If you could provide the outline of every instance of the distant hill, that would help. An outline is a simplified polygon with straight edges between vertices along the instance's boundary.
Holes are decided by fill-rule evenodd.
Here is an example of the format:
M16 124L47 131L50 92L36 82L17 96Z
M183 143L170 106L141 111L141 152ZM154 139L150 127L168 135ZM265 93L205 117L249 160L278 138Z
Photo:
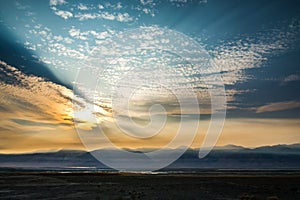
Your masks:
M198 150L190 150L185 153L180 159L171 164L168 168L186 168L209 169L300 169L300 144L294 144L292 145L285 145L265 146L251 149L233 145L229 145L222 147L217 147L212 150L209 155L202 159L198 159Z
M189 149L176 161L166 168L171 169L300 169L300 144L295 144L291 145L285 145L265 146L251 149L233 145L229 145L221 147L215 147L205 158L201 159L198 158L198 149ZM53 170L87 170L110 169L95 159L89 152L73 150L62 150L57 152L45 153L19 154L0 154L0 168L30 169ZM108 149L107 149L98 150L99 151L113 151ZM132 152L140 152L143 150L135 150ZM167 149L166 151L177 151L175 150ZM147 149L147 151L151 151L151 149Z
M262 153L267 153L288 154L299 154L300 150L300 144L294 144L292 145L284 145L266 146L260 147L253 149L251 149L251 152Z

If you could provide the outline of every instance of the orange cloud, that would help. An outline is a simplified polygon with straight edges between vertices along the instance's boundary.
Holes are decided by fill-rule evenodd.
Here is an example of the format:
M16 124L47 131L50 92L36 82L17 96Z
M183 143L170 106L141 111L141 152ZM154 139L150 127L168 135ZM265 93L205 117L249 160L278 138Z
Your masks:
M0 62L0 131L0 153L20 153L36 151L50 151L62 149L84 149L84 148L75 130L73 121L74 117L72 111L73 92L62 86L35 76L29 76L3 62ZM76 118L77 124L77 128L81 128L87 138L88 142L93 143L92 147L99 148L103 148L107 147L103 139L103 135L99 134L97 124L101 124L106 136L116 145L121 148L159 148L169 143L175 135L180 124L180 120L174 116L168 120L168 122L159 134L149 139L139 139L130 137L120 131L112 119L110 106L100 102L98 106L87 102L76 96L76 101L79 105L79 114L80 118ZM299 120L281 119L229 119L226 123L218 145L234 144L246 146L257 146L269 144L288 143L293 143L300 142L299 131ZM300 107L300 102L296 101L273 103L257 108L255 112L269 112L273 111L291 109ZM200 147L209 125L209 120L200 120L200 125L192 147L196 148ZM180 141L172 146L172 149L181 146ZM187 131L182 140L189 134L193 134L192 131ZM187 120L186 124L188 128L191 121ZM96 112L97 117L92 116ZM86 109L91 112L85 113Z
M256 108L256 113L271 112L277 111L288 110L298 108L300 108L300 101L286 101L284 102L278 102L272 103Z
M65 87L39 77L26 75L12 66L0 61L0 74L1 78L0 85L0 149L3 152L13 152L39 150L66 148L83 148L73 127L72 112L72 100L73 92Z

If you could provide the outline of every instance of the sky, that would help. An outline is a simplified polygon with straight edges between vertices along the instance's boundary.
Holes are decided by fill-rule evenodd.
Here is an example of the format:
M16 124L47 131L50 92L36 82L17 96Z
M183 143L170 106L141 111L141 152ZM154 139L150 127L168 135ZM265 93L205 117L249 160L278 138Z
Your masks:
M212 107L211 91L216 87L217 102L222 100L222 90L224 86L226 99L226 117L221 135L214 138L219 146L231 144L252 147L268 145L300 143L300 57L300 3L295 0L227 0L166 0L100 1L92 0L79 2L69 0L29 1L2 0L0 4L0 117L0 153L16 153L54 151L61 149L94 149L111 147L107 138L119 148L161 148L167 146L179 129L183 127L183 134L170 147L175 148L185 145L188 138L192 139L189 147L200 148L208 133L212 115L223 109L220 102L215 111ZM129 99L128 108L124 109L124 101ZM189 56L202 55L185 59L183 55ZM146 49L152 45L156 49ZM167 47L175 52L166 51Z

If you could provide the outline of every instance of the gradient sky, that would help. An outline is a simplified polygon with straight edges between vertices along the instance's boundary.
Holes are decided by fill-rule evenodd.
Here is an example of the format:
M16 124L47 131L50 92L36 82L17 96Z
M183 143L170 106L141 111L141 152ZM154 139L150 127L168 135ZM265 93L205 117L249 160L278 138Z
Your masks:
M38 151L49 151L61 149L84 149L75 129L80 129L98 149L108 146L99 137L96 141L97 124L101 124L111 140L120 147L132 148L161 147L172 138L179 124L177 111L171 96L163 99L158 92L144 93L133 110L136 120L144 121L145 109L149 103L145 96L156 96L150 102L159 102L165 106L170 116L168 122L159 135L147 140L131 138L123 134L113 122L110 99L101 92L96 102L91 101L78 87L73 92L73 87L78 71L89 57L92 49L102 47L111 56L120 47L109 42L125 31L143 27L148 28L143 37L151 37L151 30L154 34L163 27L180 32L192 38L205 48L211 59L218 67L225 85L227 100L227 116L223 131L217 145L235 144L250 147L266 145L300 143L300 137L300 57L300 3L295 0L230 0L226 1L220 0L174 0L158 1L152 0L130 1L80 1L62 0L38 1L11 1L2 0L0 4L0 77L0 153L16 153ZM199 130L191 147L199 148L207 130L210 112L206 91L199 91L202 96L200 106L202 111ZM174 79L184 85L192 83L193 88L201 88L202 84L197 69L174 65L176 69L184 71L185 79ZM122 74L122 70L113 67L103 79L108 82L112 82ZM177 59L155 53L153 63L165 62ZM193 113L190 109L185 124L192 123L198 113ZM159 70L154 67L148 71L142 70L143 77ZM90 108L98 109L96 118ZM167 71L170 80L174 80L171 71ZM88 81L90 75L80 75ZM139 62L134 60L133 64L138 66ZM74 101L76 105L75 114L73 107ZM211 75L216 72L210 70Z

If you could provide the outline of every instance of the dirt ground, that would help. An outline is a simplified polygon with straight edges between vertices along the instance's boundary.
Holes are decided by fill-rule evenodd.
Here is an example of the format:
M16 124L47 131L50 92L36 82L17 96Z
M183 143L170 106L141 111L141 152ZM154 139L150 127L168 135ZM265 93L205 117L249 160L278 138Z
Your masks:
M261 172L245 173L224 172L220 173L166 174L144 174L122 173L66 173L44 172L10 172L0 174L0 199L104 199L224 199L242 199L246 200L263 199L273 200L282 199L289 199L293 200L300 199L300 173L284 173L280 172L268 173Z

